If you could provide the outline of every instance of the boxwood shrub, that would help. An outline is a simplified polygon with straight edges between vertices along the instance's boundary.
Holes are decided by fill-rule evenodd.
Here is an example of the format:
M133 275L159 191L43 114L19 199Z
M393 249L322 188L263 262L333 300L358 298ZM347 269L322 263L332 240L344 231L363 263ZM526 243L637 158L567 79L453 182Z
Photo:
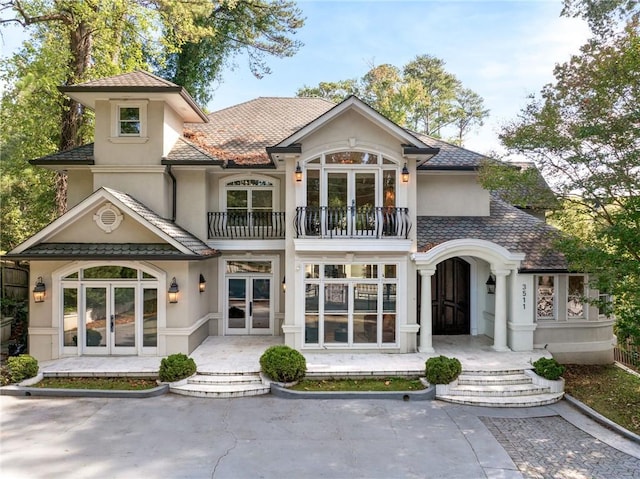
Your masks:
M462 369L460 361L455 358L450 358L441 355L441 356L430 358L425 362L425 374L427 379L430 384L448 384L455 380L460 374Z
M560 378L565 371L565 367L552 358L541 358L533 363L535 373L540 376L546 379L551 380L556 380Z
M194 374L197 369L195 361L184 354L180 353L176 353L162 359L159 371L159 379L163 382L174 382L188 377Z
M23 354L7 358L7 367L9 374L10 382L15 383L36 376L38 373L39 368L38 361L33 357L27 354Z
M306 360L300 352L285 345L276 345L268 348L263 354L260 359L260 363L262 372L273 380L279 382L291 382L298 381L304 377L306 373Z

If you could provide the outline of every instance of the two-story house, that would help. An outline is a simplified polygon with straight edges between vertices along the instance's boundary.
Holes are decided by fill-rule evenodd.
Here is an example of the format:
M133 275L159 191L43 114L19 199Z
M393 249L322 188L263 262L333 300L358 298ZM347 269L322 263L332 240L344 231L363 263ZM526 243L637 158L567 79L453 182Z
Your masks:
M603 362L612 361L612 321L584 300L599 293L589 289L586 275L568 271L564 257L552 248L554 230L541 220L502 201L477 182L477 170L484 156L399 127L354 96L337 105L319 98L261 98L205 115L183 88L142 71L60 88L61 92L95 111L95 143L31 161L35 165L67 172L69 211L11 252L10 257L30 260L34 293L30 308L30 352L40 360L76 355L165 355L177 352L190 353L209 335L277 335L287 344L302 351L389 352L433 351L439 335L485 335L493 339L494 349L523 351L545 347L562 361Z

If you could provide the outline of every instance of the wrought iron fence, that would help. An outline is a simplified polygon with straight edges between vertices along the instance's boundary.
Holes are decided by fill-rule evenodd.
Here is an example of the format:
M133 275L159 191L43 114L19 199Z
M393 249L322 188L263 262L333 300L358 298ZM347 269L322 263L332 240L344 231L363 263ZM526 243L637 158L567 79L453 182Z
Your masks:
M300 207L296 208L295 229L297 237L347 238L407 238L411 227L408 211L408 208L385 207Z
M640 370L640 346L632 342L630 338L626 342L617 344L614 348L614 360L634 369Z
M285 236L285 212L208 212L208 239L225 238L248 239L283 239Z

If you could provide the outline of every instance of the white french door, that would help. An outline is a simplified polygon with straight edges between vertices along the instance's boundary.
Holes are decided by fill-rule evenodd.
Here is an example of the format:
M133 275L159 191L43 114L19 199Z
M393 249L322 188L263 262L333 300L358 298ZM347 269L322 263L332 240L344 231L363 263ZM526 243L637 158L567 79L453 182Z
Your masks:
M355 231L375 229L375 207L381 204L378 197L378 170L365 170L325 169L325 182L326 188L323 196L327 207L326 226L327 230L333 230L335 234L350 234Z
M234 276L227 276L226 334L233 335L265 335L272 334L273 302L273 282L271 276L255 276L238 275Z
M137 332L138 326L136 304L136 285L125 284L96 283L84 286L83 291L82 317L84 318L83 326L80 331L82 348L85 354L107 355L130 354L137 354Z

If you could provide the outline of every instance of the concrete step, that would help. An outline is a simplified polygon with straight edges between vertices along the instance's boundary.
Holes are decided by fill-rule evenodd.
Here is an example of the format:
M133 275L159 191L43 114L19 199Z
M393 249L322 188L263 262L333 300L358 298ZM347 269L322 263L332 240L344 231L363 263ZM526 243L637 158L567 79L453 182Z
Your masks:
M495 407L534 407L547 405L555 403L561 399L564 393L546 393L532 395L507 397L475 396L437 396L438 399L453 403L476 406Z
M461 374L467 376L495 376L514 375L518 375L523 373L523 369L485 369L487 370L479 369L464 369Z
M263 384L244 384L240 383L230 384L208 384L188 383L181 386L170 387L170 391L177 394L196 397L219 398L229 398L253 396L266 394L270 393L270 386Z
M458 385L508 385L531 384L531 378L527 376L520 369L519 373L510 372L506 374L476 374L470 375L464 372L458 377Z
M227 384L263 384L259 374L247 374L225 375L198 374L187 381L192 384L210 384L214 385Z
M449 395L454 396L470 396L507 397L524 396L549 393L550 389L546 387L537 386L530 383L528 384L489 385L459 385L449 390Z

